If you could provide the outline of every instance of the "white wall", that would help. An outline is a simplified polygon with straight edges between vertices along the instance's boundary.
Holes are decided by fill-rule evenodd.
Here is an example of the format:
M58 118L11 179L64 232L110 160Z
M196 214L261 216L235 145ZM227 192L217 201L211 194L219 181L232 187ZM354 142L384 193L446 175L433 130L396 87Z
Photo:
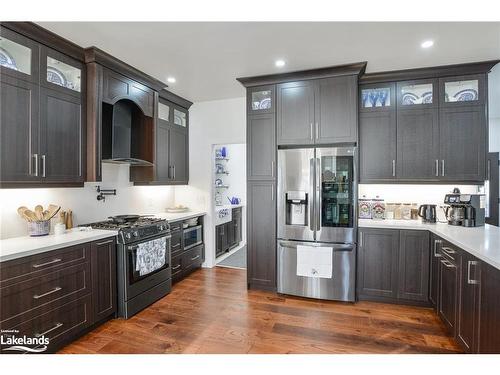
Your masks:
M99 183L85 183L84 188L18 189L0 189L0 239L26 235L26 222L17 215L17 208L23 205L33 209L35 205L40 204L46 206L51 203L61 205L64 210L71 209L73 212L75 225L103 220L112 215L123 214L147 214L164 212L166 207L173 205L174 201L174 188L166 186L134 186L129 181L129 165L103 164L103 181ZM107 196L105 202L97 201L95 188L98 184L103 188L117 188L117 196Z
M205 232L206 256L205 267L213 267L215 258L214 243L213 218L212 175L212 149L215 144L246 144L246 118L245 97L238 98L194 103L190 110L189 145L190 159L189 163L190 169L190 179L189 186L183 186L175 187L175 198L176 204L183 204L191 208L205 210L207 214L205 221Z

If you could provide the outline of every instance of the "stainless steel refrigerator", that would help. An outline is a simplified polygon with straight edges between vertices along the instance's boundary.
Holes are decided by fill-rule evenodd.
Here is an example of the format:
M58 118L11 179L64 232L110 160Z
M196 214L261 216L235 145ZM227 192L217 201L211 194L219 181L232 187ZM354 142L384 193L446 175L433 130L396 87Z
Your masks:
M355 279L357 216L357 166L356 147L323 147L321 148L290 148L278 150L278 194L277 205L278 235L278 293L289 294L313 298L348 301L355 301ZM298 246L302 262L305 250L317 247L332 249L331 268L331 277L320 277L299 275L297 268Z

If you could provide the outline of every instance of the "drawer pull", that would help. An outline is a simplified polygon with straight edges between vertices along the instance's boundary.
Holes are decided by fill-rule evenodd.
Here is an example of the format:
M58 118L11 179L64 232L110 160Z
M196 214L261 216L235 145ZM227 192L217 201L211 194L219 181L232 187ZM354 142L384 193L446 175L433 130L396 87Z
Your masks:
M180 264L174 267L172 267L172 271L174 271L180 268L182 266Z
M201 256L199 255L196 256L192 258L191 257L191 261L193 261L199 258Z
M438 258L442 257L442 255L438 253L437 248L438 248L438 244L441 244L442 242L441 240L437 240L437 238L434 242L434 257Z
M176 245L171 245L171 248L175 248L180 247L181 244L179 243L174 244Z
M53 260L45 263L37 264L35 264L31 267L36 268L43 267L49 265L57 263L62 261L62 259L58 258L57 258Z
M478 280L471 279L471 266L474 265L475 267L479 264L478 263L477 261L468 261L467 270L467 278L468 284L475 285L481 284L480 283L480 281Z
M41 333L37 333L36 332L35 337L40 337L45 335L63 326L63 323L56 323L53 327Z
M35 299L39 299L61 290L63 288L59 287L55 287L55 288L45 293L38 295L34 295L33 298Z
M448 254L454 254L457 252L451 248L443 246L442 249L444 251Z
M113 242L115 240L113 239L107 241L101 242L96 243L97 246L100 246L108 244Z
M441 262L448 268L454 268L457 267L450 262L444 259L442 259Z

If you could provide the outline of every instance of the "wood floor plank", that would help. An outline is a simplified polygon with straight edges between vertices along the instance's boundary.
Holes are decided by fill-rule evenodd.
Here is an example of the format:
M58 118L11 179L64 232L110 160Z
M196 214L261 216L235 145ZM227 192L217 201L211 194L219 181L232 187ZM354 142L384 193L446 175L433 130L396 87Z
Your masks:
M461 351L452 338L448 337L445 328L431 308L404 306L363 301L356 304L308 299L282 295L270 292L246 289L246 271L226 268L200 269L175 285L171 293L128 320L116 319L107 322L59 351L66 354L83 353L274 353L334 354L339 353L456 353Z

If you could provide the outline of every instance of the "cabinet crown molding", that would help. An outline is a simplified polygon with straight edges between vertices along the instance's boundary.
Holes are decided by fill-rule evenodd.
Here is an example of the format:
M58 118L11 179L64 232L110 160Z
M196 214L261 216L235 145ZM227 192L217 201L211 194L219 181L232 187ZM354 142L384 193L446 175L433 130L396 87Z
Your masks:
M243 86L248 87L267 85L286 82L295 81L317 79L347 75L360 75L364 73L366 68L367 62L363 62L351 63L314 69L295 71L283 73L246 77L236 78Z
M464 75L488 73L500 60L491 60L487 61L475 62L470 63L447 65L399 70L378 72L369 73L361 75L359 81L360 84L378 83L383 82L402 81L431 78L438 78L450 76L459 76Z
M84 49L85 59L85 63L97 63L105 67L115 71L128 77L155 90L159 91L169 86L168 85L147 74L128 64L120 60L106 52L94 46Z
M188 110L193 103L192 102L177 95L165 89L162 89L159 93L159 97L166 100L178 105Z

